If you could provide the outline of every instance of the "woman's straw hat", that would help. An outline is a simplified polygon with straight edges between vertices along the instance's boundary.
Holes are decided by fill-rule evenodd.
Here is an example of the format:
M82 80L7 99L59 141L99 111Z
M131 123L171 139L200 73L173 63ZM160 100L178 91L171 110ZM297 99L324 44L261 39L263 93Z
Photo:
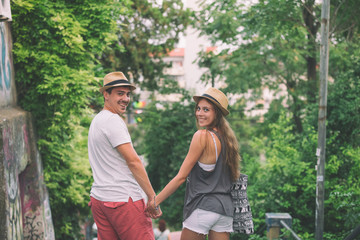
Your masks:
M197 104L199 102L201 98L204 98L210 101L216 105L221 111L225 116L229 114L229 111L227 110L228 104L228 100L225 94L221 91L215 88L213 88L211 87L205 91L205 93L200 96L193 96L193 98Z
M136 89L136 87L130 83L123 73L121 72L111 72L104 77L103 86L99 90L101 93L107 89L109 88L123 86L130 87L131 92L132 91Z

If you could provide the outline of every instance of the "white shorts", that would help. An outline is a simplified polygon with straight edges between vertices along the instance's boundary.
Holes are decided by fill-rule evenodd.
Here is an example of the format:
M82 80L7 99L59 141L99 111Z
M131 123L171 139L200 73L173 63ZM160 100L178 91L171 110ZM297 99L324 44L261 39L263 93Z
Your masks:
M206 235L208 234L210 230L212 230L216 232L233 232L233 218L228 216L226 216L216 213L200 209L195 209L192 213L183 223L183 227L200 234L204 234Z

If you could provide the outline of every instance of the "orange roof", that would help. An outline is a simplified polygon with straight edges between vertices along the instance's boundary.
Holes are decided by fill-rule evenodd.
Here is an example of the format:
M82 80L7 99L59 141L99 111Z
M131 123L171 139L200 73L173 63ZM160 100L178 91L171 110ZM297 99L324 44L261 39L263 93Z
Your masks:
M184 57L185 49L186 48L176 48L174 49L170 52L169 52L168 56L173 57Z
M184 57L185 53L185 48L176 48L174 49L167 54L168 57ZM207 53L211 52L215 52L214 53L217 51L217 47L216 46L212 46L210 47L206 47L206 51ZM153 54L148 54L152 57L153 57Z
M206 53L212 52L216 52L217 48L216 46L212 46L210 47L206 47Z

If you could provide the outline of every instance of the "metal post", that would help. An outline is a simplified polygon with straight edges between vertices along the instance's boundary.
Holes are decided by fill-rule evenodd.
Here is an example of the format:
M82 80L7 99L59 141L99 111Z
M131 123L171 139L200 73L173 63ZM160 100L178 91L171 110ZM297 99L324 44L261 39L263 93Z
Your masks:
M320 57L320 96L319 103L318 126L318 146L316 154L317 156L317 169L316 192L316 211L315 236L316 240L323 240L324 218L324 196L325 166L326 125L327 97L328 64L329 60L329 30L330 0L323 0L322 6L321 19L321 34Z
M285 226L291 227L292 225L292 217L287 213L267 213L265 214L267 229L267 239L271 240L274 239L279 239L280 234L281 222L282 222L287 225Z

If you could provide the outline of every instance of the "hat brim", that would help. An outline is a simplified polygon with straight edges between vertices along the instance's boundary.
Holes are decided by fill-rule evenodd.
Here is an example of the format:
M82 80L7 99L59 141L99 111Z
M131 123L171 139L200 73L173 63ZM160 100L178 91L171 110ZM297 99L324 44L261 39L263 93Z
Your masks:
M130 84L125 83L121 83L119 84L112 85L108 86L105 86L100 88L99 91L102 93L106 90L110 88L119 87L129 87L131 91L133 91L137 88L136 87Z
M206 99L208 100L217 106L221 111L224 115L225 116L227 116L229 113L230 112L217 102L210 98L205 96L193 96L194 101L197 103L201 100L199 99Z

